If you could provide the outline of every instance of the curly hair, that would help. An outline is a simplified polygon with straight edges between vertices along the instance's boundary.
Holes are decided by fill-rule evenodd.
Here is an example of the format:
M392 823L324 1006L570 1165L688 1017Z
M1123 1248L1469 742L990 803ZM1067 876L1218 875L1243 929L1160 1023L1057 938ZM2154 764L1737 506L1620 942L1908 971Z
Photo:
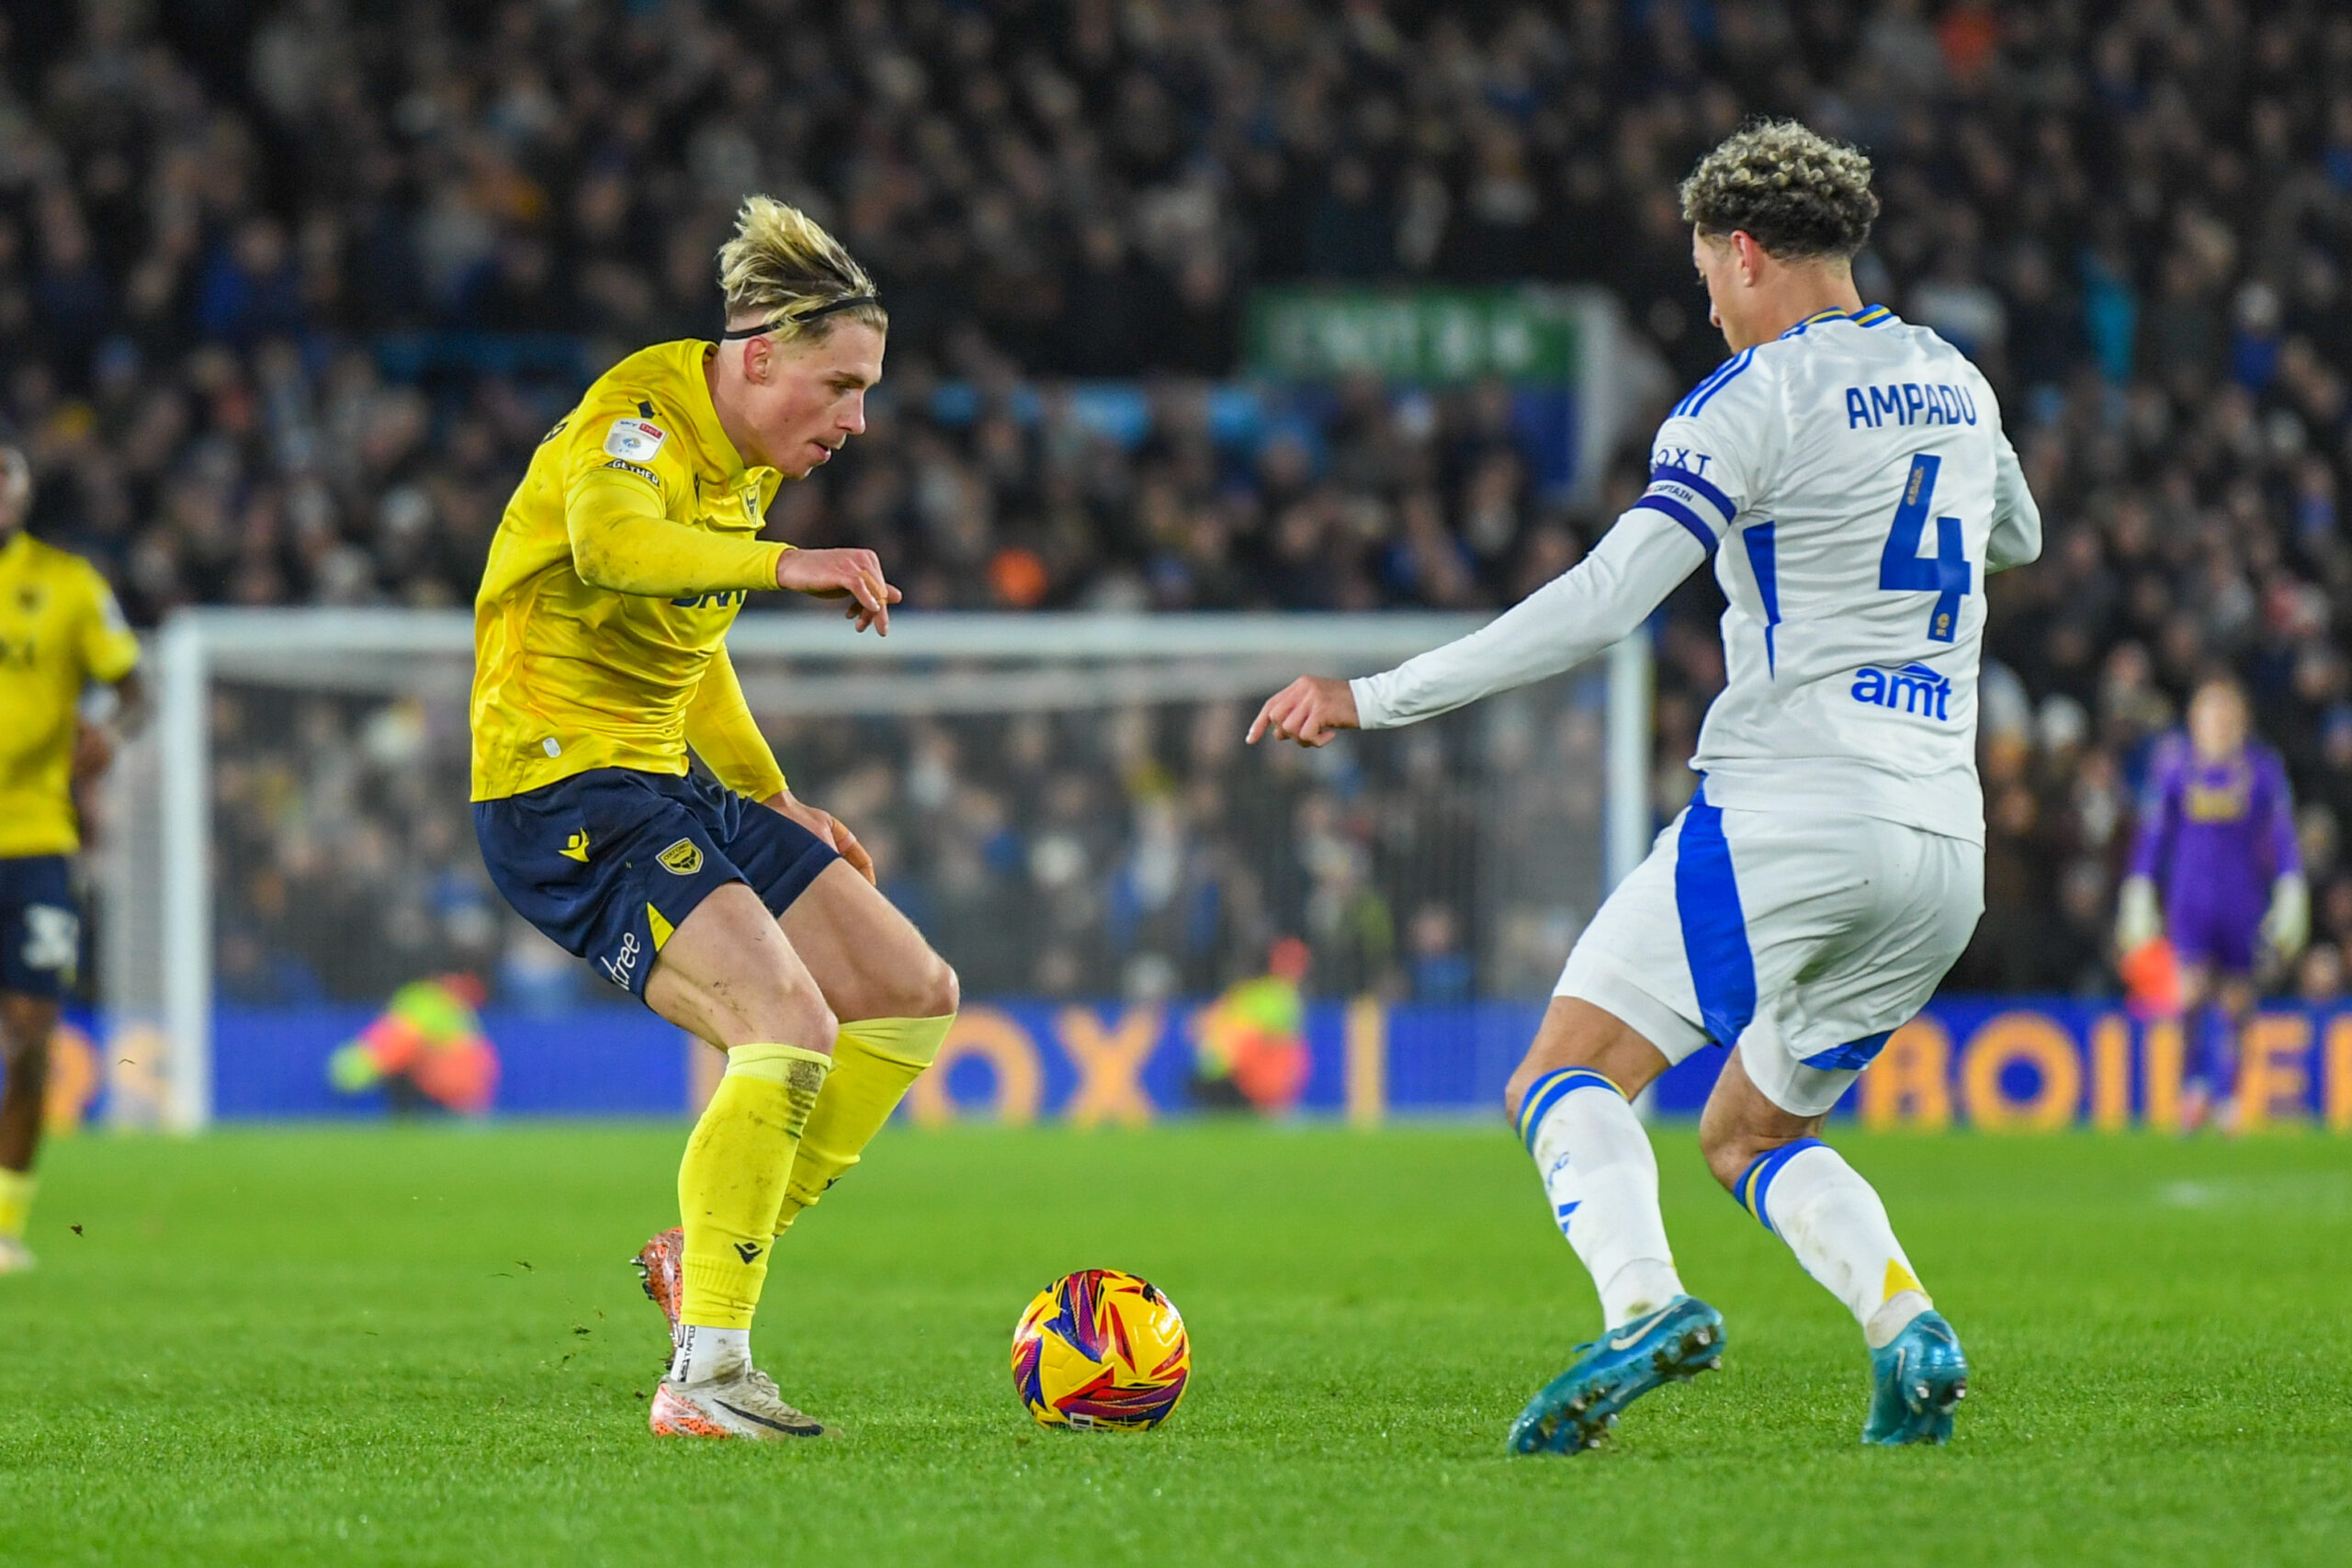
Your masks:
M747 196L738 214L735 236L718 249L719 277L729 319L755 315L779 341L823 338L839 321L855 321L887 332L888 320L868 275L830 232L801 210L764 195Z
M1770 254L1780 259L1850 259L1866 243L1881 205L1871 188L1871 163L1859 149L1830 141L1795 120L1759 120L1738 130L1703 156L1679 189L1682 216L1703 234L1719 237L1744 230Z

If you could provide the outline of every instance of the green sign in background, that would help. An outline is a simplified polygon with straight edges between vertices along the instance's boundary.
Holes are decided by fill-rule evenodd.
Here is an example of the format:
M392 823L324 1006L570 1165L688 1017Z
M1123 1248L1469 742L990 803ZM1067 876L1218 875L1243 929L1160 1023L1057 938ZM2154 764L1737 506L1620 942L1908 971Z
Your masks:
M1248 318L1248 356L1253 373L1280 378L1316 379L1364 371L1392 380L1446 383L1495 376L1523 382L1574 383L1578 377L1580 339L1574 302L1566 293L1536 288L1389 289L1306 286L1263 288L1252 293Z

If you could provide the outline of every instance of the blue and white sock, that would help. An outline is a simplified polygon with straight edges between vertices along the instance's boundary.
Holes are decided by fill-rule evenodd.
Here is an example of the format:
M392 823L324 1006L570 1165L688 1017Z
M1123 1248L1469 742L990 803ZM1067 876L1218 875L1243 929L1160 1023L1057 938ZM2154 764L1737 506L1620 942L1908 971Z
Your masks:
M1656 1156L1648 1135L1624 1096L1607 1077L1589 1068L1558 1069L1534 1081L1522 1101L1520 1133L1534 1160L1560 1228L1594 1280L1609 1329L1657 1311L1682 1292L1665 1232L1658 1199Z
M1894 1234L1884 1206L1873 1189L1832 1149L1816 1139L1804 1137L1756 1158L1735 1186L1734 1197L1792 1248L1804 1269L1853 1312L1871 1348L1881 1348L1931 1303Z

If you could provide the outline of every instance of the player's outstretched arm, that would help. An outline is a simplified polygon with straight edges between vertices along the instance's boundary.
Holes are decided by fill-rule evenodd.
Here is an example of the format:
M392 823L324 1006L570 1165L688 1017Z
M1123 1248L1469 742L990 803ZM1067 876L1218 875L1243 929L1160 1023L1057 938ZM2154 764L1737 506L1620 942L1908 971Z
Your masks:
M566 499L565 518L575 572L589 586L633 595L671 598L717 591L766 589L776 584L779 558L788 553L788 547L753 537L714 533L673 522L663 513L658 493L644 479L607 467L592 470L574 482Z
M1418 722L1479 699L1567 670L1631 633L1706 556L1706 549L1683 525L1657 511L1639 505L1624 513L1586 559L1478 630L1384 673L1344 682L1305 677L1269 701L1250 731L1251 741L1266 731L1312 746L1322 745L1338 728L1385 728Z
M667 598L717 591L779 588L853 601L848 613L860 631L872 627L887 635L888 606L900 599L899 592L886 581L876 553L863 549L796 550L787 545L688 527L663 515L658 494L639 478L610 468L591 470L575 482L567 499L566 520L575 570L584 583L613 592Z

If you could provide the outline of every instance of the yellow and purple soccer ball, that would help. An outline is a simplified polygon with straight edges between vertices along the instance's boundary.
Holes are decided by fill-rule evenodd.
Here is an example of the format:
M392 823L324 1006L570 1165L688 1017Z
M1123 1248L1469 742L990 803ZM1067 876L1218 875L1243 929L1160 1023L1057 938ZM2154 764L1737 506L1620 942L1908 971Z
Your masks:
M1112 1269L1084 1269L1063 1277L1034 1298L1016 1325L1012 1347L1012 1370L1019 1396L1039 1425L1092 1430L1136 1431L1156 1427L1174 1410L1187 1387L1191 1362L1189 1338L1181 1314L1164 1293L1136 1276Z

